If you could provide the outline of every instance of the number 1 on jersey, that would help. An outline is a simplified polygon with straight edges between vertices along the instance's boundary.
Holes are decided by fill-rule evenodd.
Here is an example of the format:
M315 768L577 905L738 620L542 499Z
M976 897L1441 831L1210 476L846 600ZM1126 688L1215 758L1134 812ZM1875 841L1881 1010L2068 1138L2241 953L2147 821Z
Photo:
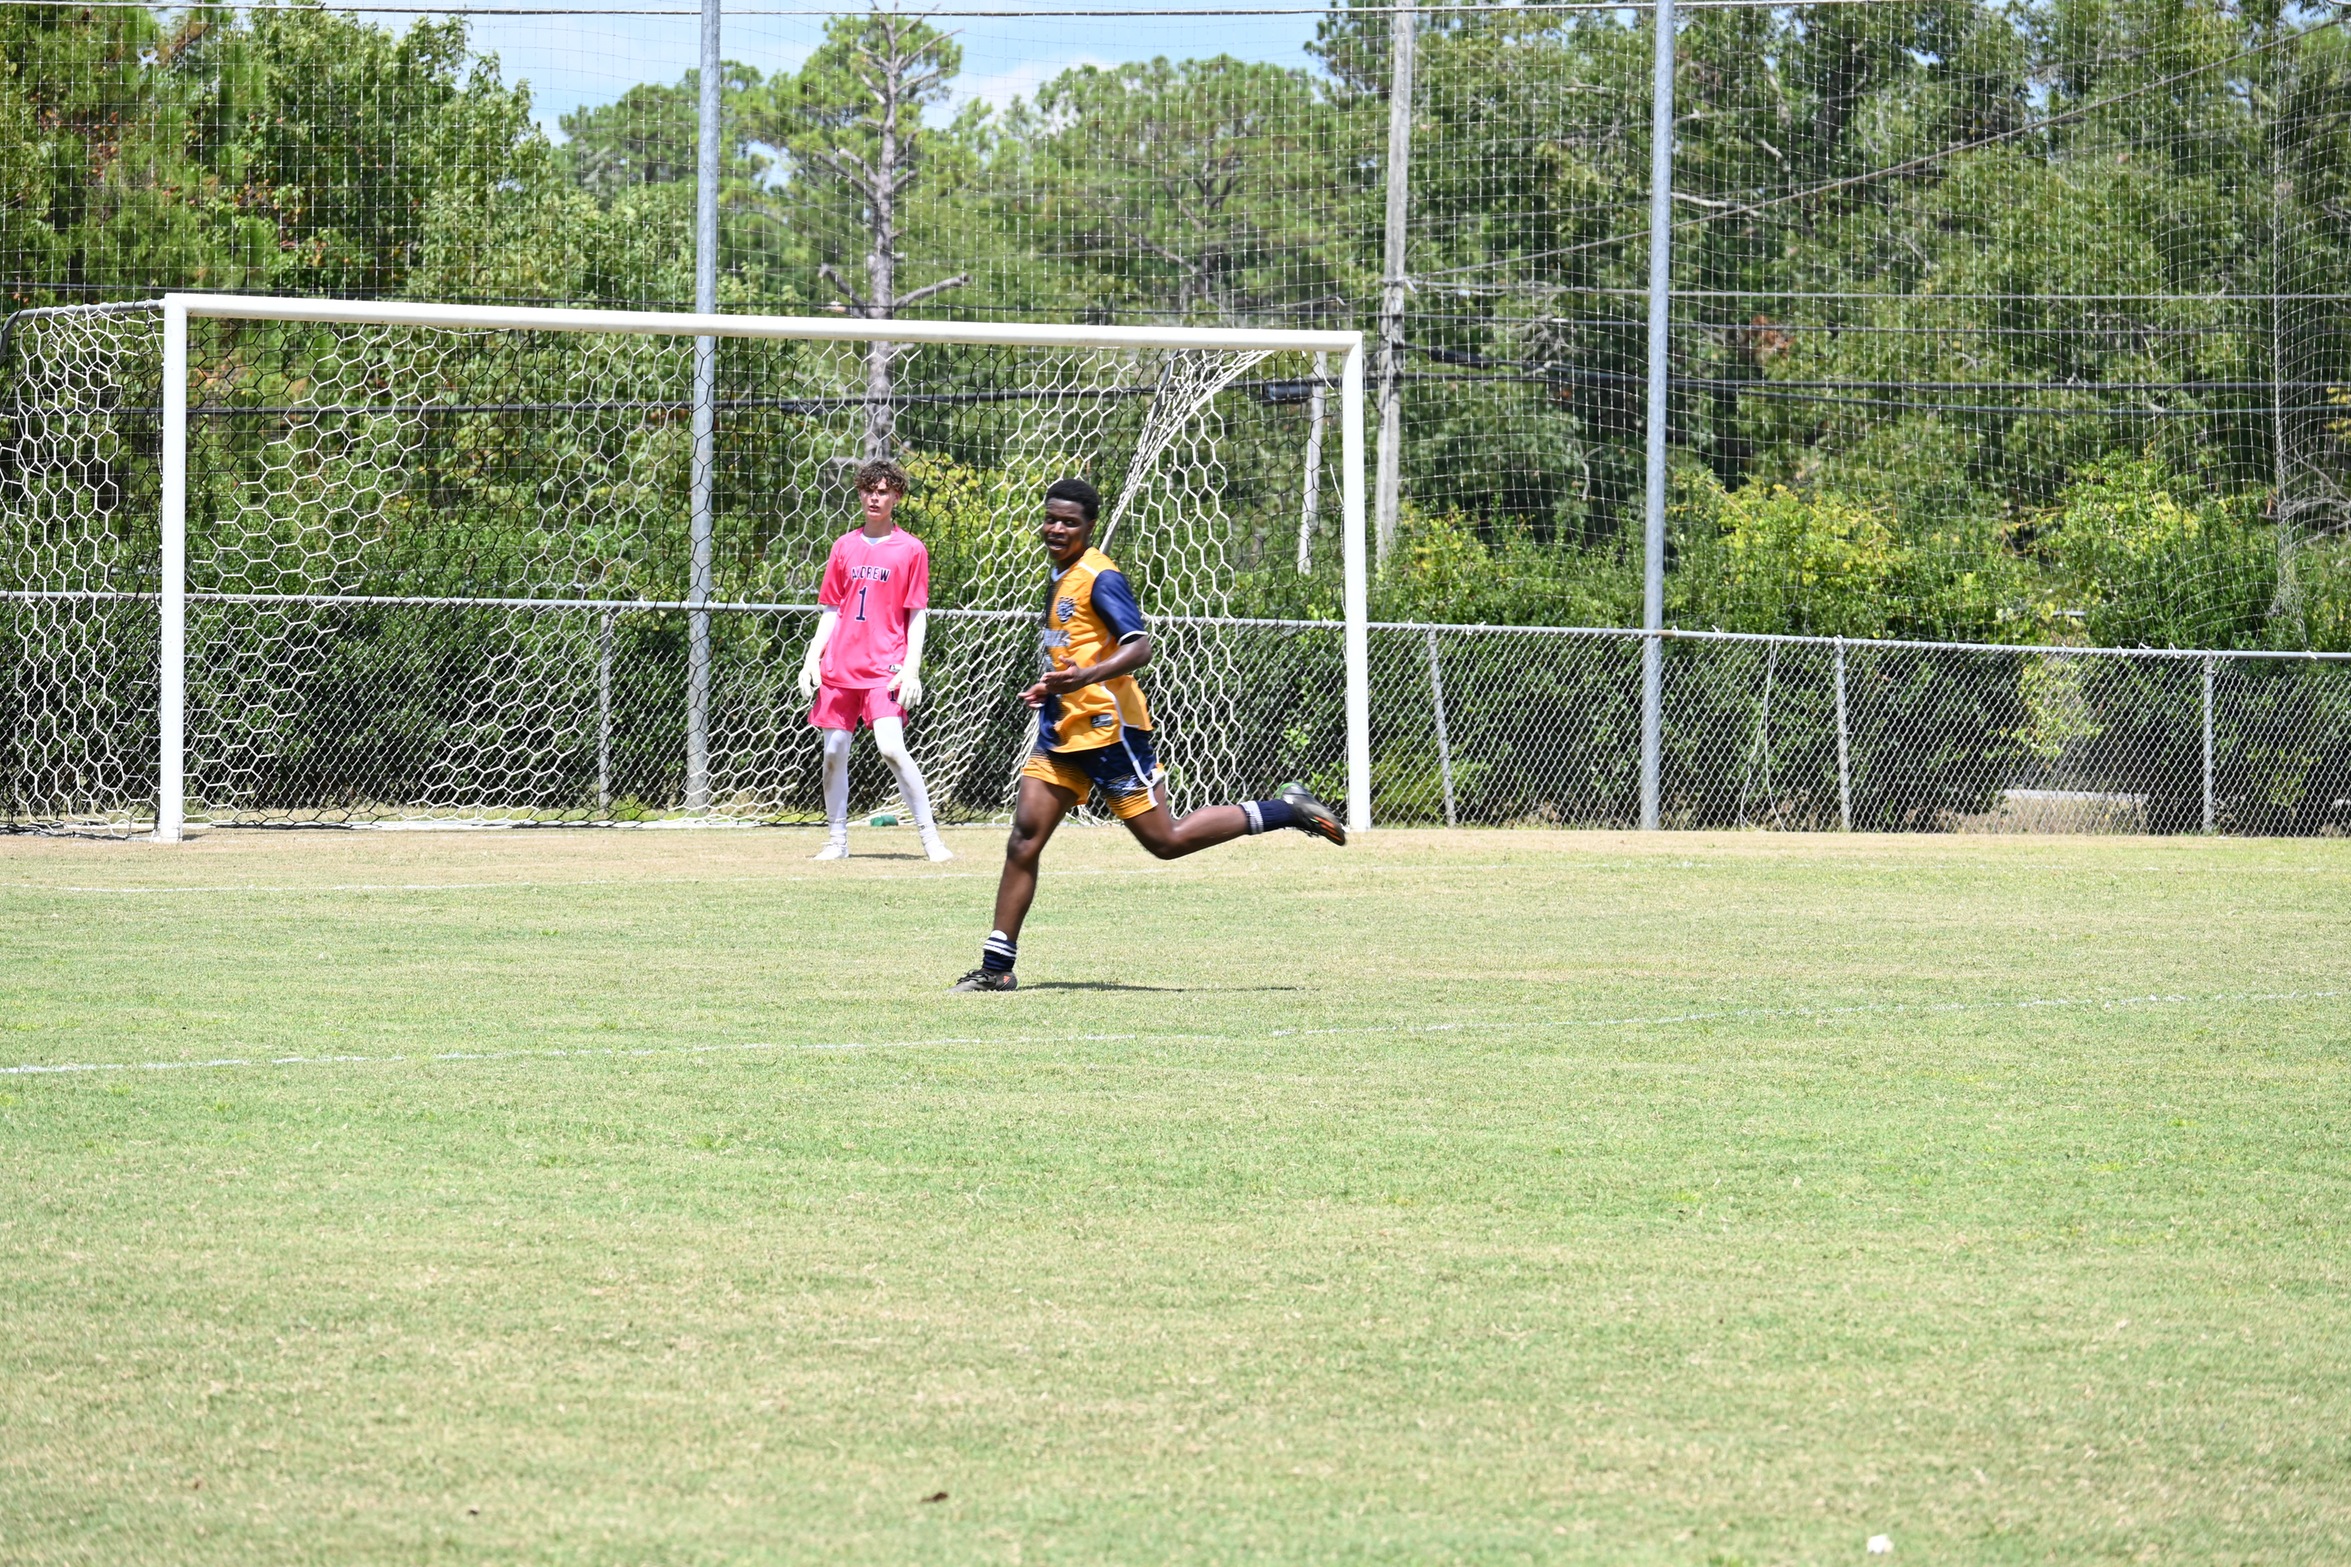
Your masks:
M865 612L868 587L862 584L858 589L857 608L854 618L860 622L866 621L867 617Z

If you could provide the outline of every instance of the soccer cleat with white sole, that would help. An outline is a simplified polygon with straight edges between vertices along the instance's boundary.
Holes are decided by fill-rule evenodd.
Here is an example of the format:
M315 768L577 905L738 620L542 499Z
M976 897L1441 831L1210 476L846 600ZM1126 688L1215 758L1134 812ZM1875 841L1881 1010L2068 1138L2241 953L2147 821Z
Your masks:
M934 863L941 863L953 860L955 856L935 831L926 831L921 836L922 847L928 860Z
M829 861L842 860L849 857L850 851L846 838L829 840L811 859L815 861Z

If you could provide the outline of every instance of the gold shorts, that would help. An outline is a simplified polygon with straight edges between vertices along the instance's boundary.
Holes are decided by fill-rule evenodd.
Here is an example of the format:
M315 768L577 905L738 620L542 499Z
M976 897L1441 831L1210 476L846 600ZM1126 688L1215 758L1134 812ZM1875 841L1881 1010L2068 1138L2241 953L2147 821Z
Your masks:
M1091 792L1098 791L1112 815L1126 821L1148 813L1159 804L1154 788L1159 774L1150 730L1129 729L1109 745L1077 751L1033 751L1020 774L1069 791L1083 804Z

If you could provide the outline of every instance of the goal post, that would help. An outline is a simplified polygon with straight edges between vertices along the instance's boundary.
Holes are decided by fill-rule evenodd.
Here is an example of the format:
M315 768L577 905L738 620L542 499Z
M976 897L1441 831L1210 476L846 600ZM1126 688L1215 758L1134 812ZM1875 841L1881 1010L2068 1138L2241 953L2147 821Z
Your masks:
M185 823L186 589L186 486L187 468L188 316L183 300L168 297L164 303L161 387L158 718L156 840L170 844L182 841Z
M1339 397L1340 619L1292 635L1335 636L1341 683L1320 740L1292 739L1281 760L1342 785L1351 828L1371 821L1363 335L1350 331L847 319L173 294L161 301L156 837L177 841L198 804L211 820L276 820L332 797L357 820L401 811L364 795L401 767L424 813L529 819L558 755L616 811L615 749L667 721L678 765L709 755L702 788L719 801L773 801L800 715L790 687L828 540L854 523L844 481L872 440L871 345L889 344L895 454L918 471L912 522L953 584L936 593L924 762L970 776L967 801L1010 783L1006 699L1031 667L1041 571L1033 525L1043 481L1086 470L1105 494L1104 530L1164 632L1159 701L1179 804L1270 765L1264 708L1248 692L1264 655L1231 608L1241 574L1288 558L1304 461L1319 461L1324 392ZM724 564L714 585L706 539L686 547L679 459L690 417L719 418ZM656 676L615 669L615 636L664 668L710 669L713 620L723 620L720 690L654 717ZM700 337L727 340L711 408L698 407L682 354ZM429 705L435 732L464 739L426 763L410 758ZM478 627L464 650L430 622ZM1338 359L1337 385L1321 381L1316 355ZM673 795L695 808L692 775ZM337 644L364 635L367 659Z

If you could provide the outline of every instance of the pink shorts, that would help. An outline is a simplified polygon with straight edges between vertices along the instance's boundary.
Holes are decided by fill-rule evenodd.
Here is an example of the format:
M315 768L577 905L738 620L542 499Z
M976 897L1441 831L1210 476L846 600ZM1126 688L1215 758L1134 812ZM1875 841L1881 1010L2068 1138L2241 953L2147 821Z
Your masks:
M822 685L819 690L808 720L813 726L822 729L838 729L854 732L861 724L867 726L882 718L904 718L905 710L884 686L845 688Z

